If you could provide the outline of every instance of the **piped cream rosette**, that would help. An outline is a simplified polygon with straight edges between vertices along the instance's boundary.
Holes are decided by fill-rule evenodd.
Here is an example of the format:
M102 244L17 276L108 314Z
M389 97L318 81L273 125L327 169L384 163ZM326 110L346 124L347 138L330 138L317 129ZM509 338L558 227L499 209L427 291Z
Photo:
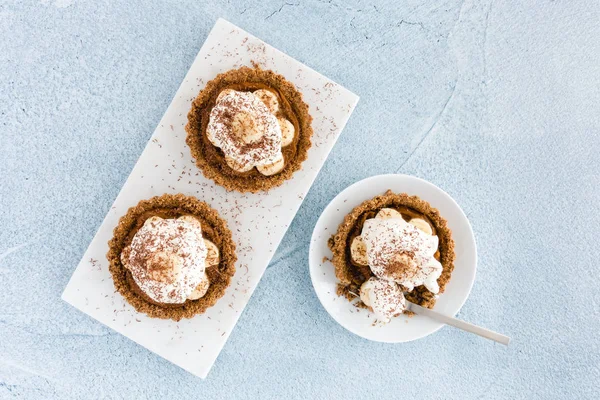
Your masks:
M363 266L368 266L375 276L363 283L360 290L360 295L362 302L373 310L379 321L385 323L389 321L392 316L401 312L405 307L404 290L411 292L415 286L424 285L430 292L439 293L439 287L437 281L442 272L442 266L434 257L439 245L438 237L433 235L432 229L428 222L421 218L413 218L407 222L398 211L390 208L382 208L374 218L365 221L361 235L354 238L351 244L351 256L354 263Z
M183 216L176 219L165 219L155 216L148 219L134 236L130 245L125 248L121 254L121 261L124 267L130 271L138 287L153 300L160 303L175 304L182 303L188 300L197 300L205 295L210 285L209 279L206 273L206 268L219 264L219 250L215 244L202 237L201 223L193 216Z
M281 149L291 144L296 133L294 126L289 120L276 116L280 106L276 94L263 88L252 92L243 92L230 89L225 89L220 93L210 114L210 118L206 133L211 143L222 150L225 155L225 159L229 167L240 173L247 172L255 168L263 175L270 176L279 173L285 166L284 157Z

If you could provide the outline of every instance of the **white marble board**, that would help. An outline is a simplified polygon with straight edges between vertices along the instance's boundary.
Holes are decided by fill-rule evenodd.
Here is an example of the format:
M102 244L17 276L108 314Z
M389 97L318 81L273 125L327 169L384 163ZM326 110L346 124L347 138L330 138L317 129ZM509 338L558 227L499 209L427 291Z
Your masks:
M193 374L205 379L269 263L287 229L358 101L358 96L223 19L219 19L210 33L171 103L71 278L62 296L65 301L104 324ZM237 270L224 297L203 315L177 322L150 318L135 311L115 290L105 257L113 230L121 216L140 200L166 193L181 193L197 197L215 208L228 223L237 246ZM283 185L266 193L248 194L227 191L202 176L195 164L185 143L187 116L192 101L205 84L219 73L245 65L251 66L253 62L283 75L297 86L310 108L314 130L313 143L302 169Z

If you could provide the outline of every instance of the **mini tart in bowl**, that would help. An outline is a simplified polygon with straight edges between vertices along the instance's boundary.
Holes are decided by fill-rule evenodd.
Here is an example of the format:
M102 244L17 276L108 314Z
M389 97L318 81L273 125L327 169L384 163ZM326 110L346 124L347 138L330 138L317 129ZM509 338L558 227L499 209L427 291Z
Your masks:
M353 209L351 213L347 215L339 226L336 234L329 239L328 244L333 254L332 263L334 264L336 276L339 280L337 293L351 301L357 299L362 284L375 275L365 261L357 262L352 256L352 246L357 244L355 240L361 233L366 220L373 218L383 209L383 213L400 213L402 218L408 222L417 218L422 226L415 225L420 229L438 237L439 245L434 257L442 266L442 271L437 281L439 288L439 294L443 293L446 285L449 281L454 267L455 254L454 249L454 242L446 221L435 208L425 201L416 196L410 196L404 193L397 194L388 190L385 194L366 201ZM427 289L423 284L404 294L407 300L428 308L433 308L436 301L436 295ZM367 307L359 299L358 306Z
M307 104L303 100L302 95L293 84L274 72L257 68L242 67L218 75L206 85L193 102L188 117L186 142L197 165L204 175L227 189L242 192L251 192L266 191L281 184L292 177L295 172L300 169L310 147L313 131L311 125L312 121ZM226 156L222 149L214 144L207 134L211 113L221 95L230 90L255 94L276 118L282 132L283 138L281 145L283 160L278 163L276 168L268 170L250 166L249 168L239 165Z
M109 267L116 289L136 310L154 318L179 320L201 314L214 305L224 294L235 272L235 263L237 259L231 233L226 223L211 207L195 198L179 194L163 194L140 202L121 217L110 241L107 256ZM207 248L202 250L206 256L205 273L209 283L203 282L201 293L194 292L195 300L187 299L180 303L161 303L150 298L139 286L126 265L136 234L151 220L176 220L180 218L200 224L203 242Z

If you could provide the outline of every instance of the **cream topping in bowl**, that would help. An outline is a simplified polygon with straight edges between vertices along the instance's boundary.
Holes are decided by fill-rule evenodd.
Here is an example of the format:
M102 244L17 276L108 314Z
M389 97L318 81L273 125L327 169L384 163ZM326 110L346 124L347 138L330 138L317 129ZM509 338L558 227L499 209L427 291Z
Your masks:
M414 287L423 285L434 294L440 292L437 280L440 276L443 268L439 261L435 259L434 255L438 248L438 236L432 236L403 219L398 212L398 216L388 216L384 218L378 217L366 220L363 226L361 237L366 249L368 264L371 270L378 278L400 284L408 291L412 291Z
M392 317L403 312L405 308L405 299L401 288L394 282L380 279L373 277L363 283L360 289L360 296L361 300L364 304L372 309L379 322L384 323L389 322Z
M164 219L155 216L148 219L133 237L131 245L124 250L121 256L124 266L129 269L136 283L143 292L153 300L160 303L175 304L184 303L201 284L208 286L205 271L208 250L202 235L200 223L192 217L183 217L176 219ZM193 297L197 297L199 293L195 293Z

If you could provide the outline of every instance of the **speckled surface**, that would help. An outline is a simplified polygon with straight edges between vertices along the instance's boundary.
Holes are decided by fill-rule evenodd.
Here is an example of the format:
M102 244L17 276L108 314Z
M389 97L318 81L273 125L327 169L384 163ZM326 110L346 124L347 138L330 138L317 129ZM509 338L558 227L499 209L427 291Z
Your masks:
M357 103L359 97L229 22L221 18L215 24L155 131L85 253L61 297L70 304L113 329L199 377L205 378L228 338L268 266L293 219ZM203 314L177 322L145 317L128 304L120 294L116 293L106 255L113 232L119 218L140 201L166 193L190 195L209 203L229 227L237 256L236 270L223 297ZM187 115L199 91L220 73L245 65L250 67L254 63L285 76L303 93L302 99L311 110L313 132L310 138L312 144L300 169L281 185L266 192L251 193L229 192L199 172L186 141Z
M0 5L0 280L0 398L218 398L226 395L232 398L593 398L598 392L600 353L598 340L600 304L594 244L600 232L599 191L600 101L600 6L591 2L530 1L519 4L486 1L408 2L292 2L256 1L248 3L151 1L131 7L122 2L42 1L5 2ZM207 380L202 381L89 318L60 300L61 292L173 96L215 20L221 15L360 95L362 100L321 172ZM398 171L423 177L451 193L469 216L478 240L479 268L472 294L458 316L514 337L508 349L447 327L418 342L394 346L368 342L345 331L326 314L312 291L307 265L309 234L325 204L350 183L371 175Z

